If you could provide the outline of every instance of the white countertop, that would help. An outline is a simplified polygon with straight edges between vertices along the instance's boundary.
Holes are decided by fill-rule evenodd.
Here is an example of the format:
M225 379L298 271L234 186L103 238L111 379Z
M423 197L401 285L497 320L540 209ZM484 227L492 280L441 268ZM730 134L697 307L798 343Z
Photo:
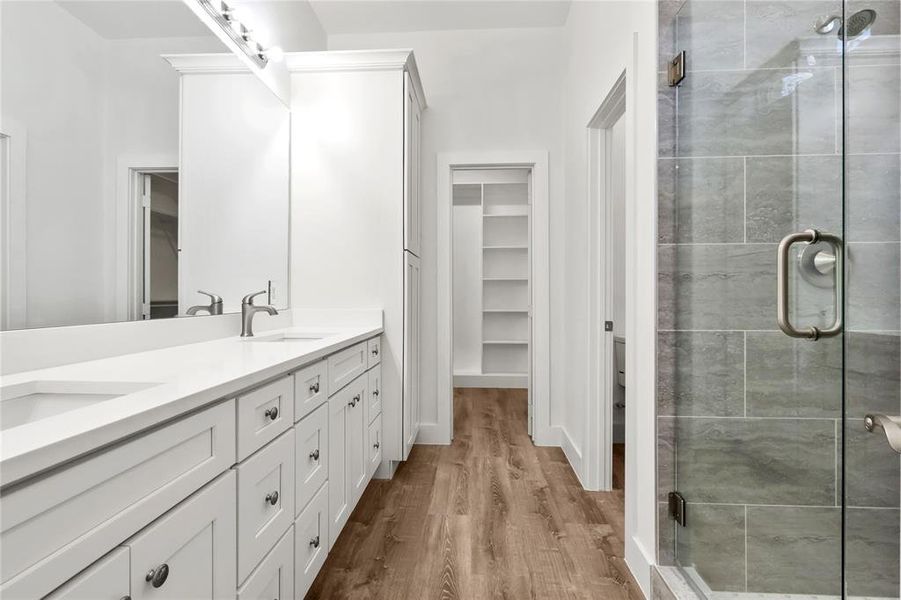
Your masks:
M1 385L6 386L36 381L94 382L131 382L156 384L149 388L5 430L0 433L0 486L5 486L152 427L171 419L303 366L343 348L381 333L381 326L365 325L352 327L307 327L267 331L257 335L261 338L284 332L329 333L323 339L283 342L255 342L236 337L178 346L3 376Z

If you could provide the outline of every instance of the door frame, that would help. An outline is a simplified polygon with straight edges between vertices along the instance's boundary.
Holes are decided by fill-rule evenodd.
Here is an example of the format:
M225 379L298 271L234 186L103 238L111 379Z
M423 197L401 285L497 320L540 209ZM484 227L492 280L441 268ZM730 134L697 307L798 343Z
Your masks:
M27 293L27 243L28 239L27 176L27 129L9 117L4 117L0 137L5 153L2 171L5 175L0 183L0 222L2 226L0 233L0 258L3 262L0 301L2 329L21 329L28 326Z
M437 155L437 314L436 383L437 423L421 426L419 443L450 444L453 436L453 231L452 170L469 168L530 168L532 173L532 208L530 221L531 249L531 310L532 314L530 383L533 407L533 440L536 445L548 446L559 445L559 437L551 427L550 412L550 315L548 169L548 154L545 150L531 151L508 151L441 153Z
M141 302L143 287L142 237L137 235L138 228L143 226L142 202L143 190L143 174L179 172L179 161L177 155L150 155L152 156L121 158L117 161L117 187L115 212L116 224L116 285L114 290L115 304L115 316L117 321L141 320ZM181 202L181 186L179 182L179 202Z
M613 367L614 335L604 329L605 321L613 321L613 271L609 262L612 257L612 180L610 173L612 166L612 128L622 118L626 127L624 188L626 209L635 202L634 185L629 173L630 153L635 151L628 132L633 131L632 114L627 104L627 70L623 69L587 125L589 236L589 344L587 445L583 467L584 485L587 490L612 491L613 459L613 385L616 380ZM625 435L627 448L630 442L629 411L626 411ZM629 310L631 290L626 286L625 309ZM626 387L626 406L630 392Z

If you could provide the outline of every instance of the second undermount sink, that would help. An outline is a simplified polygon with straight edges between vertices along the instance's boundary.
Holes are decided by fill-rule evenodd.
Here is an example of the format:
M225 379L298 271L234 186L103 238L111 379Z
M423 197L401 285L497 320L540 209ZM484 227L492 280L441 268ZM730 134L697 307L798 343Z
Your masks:
M295 332L289 331L265 336L256 336L249 338L245 338L247 342L306 342L320 340L336 334L328 332Z
M0 431L35 422L101 402L154 387L158 383L134 382L49 381L31 381L0 388Z

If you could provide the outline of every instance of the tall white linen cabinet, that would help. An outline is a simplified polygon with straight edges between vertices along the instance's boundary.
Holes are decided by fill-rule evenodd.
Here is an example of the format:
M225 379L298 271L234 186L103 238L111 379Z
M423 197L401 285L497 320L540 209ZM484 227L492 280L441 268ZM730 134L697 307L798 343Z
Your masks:
M355 51L290 53L285 60L291 75L291 305L296 308L329 310L368 307L384 309L384 329L381 360L383 425L382 464L376 476L390 477L399 462L406 459L417 436L422 418L420 407L420 165L421 113L426 104L412 50Z

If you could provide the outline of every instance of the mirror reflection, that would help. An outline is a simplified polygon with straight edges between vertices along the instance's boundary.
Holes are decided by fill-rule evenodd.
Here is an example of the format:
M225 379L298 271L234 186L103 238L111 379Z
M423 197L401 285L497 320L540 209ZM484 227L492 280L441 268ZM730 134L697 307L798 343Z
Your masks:
M265 300L280 308L287 306L288 110L249 70L207 74L195 68L204 53L229 53L226 47L181 1L2 1L0 5L0 205L3 226L0 232L0 326L2 330L219 314L238 311L244 294L266 290Z

